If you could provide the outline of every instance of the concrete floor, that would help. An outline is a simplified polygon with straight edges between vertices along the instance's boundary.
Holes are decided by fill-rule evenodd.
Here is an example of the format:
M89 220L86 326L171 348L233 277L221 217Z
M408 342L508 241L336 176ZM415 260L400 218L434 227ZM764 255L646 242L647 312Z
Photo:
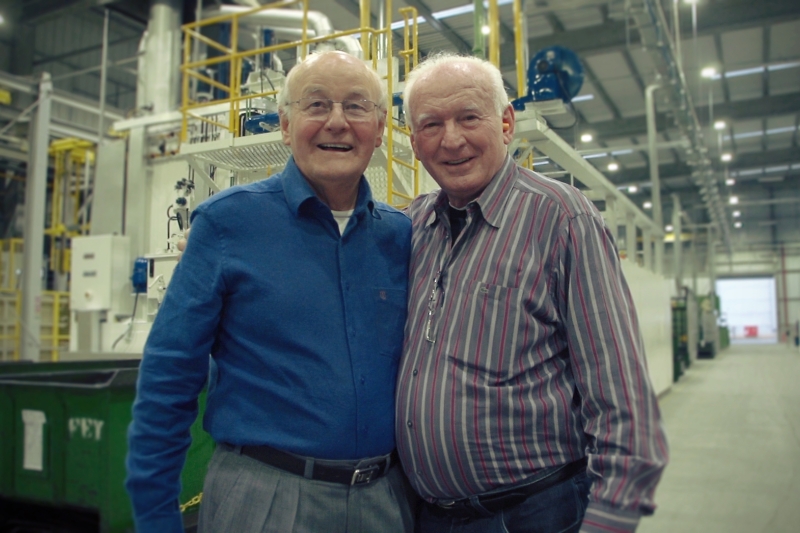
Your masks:
M800 352L793 345L732 345L712 360L698 360L660 401L670 443L671 459L656 493L657 510L653 516L643 518L637 531L641 533L682 532L768 533L800 532Z

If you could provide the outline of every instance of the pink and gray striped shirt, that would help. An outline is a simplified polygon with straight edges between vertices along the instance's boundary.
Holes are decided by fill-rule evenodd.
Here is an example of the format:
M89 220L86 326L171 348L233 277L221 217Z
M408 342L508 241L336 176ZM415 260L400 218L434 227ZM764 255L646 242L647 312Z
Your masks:
M519 167L509 157L482 195L468 206L467 225L451 245L446 196L439 191L417 198L408 209L413 224L408 316L397 393L397 434L399 454L410 481L419 494L427 498L461 498L522 482L539 471L588 456L593 485L583 531L632 531L641 515L653 512L653 492L668 459L667 445L654 392L650 383L636 314L613 240L595 206L574 188Z

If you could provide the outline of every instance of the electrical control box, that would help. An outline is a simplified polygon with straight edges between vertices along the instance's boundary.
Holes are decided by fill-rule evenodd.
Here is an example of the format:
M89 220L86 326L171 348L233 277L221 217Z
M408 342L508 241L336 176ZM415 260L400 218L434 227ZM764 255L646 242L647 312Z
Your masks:
M72 239L70 307L75 311L99 311L111 309L115 299L123 299L132 291L130 278L132 265L130 258L130 242L128 237L116 235L100 235L92 236L76 237Z

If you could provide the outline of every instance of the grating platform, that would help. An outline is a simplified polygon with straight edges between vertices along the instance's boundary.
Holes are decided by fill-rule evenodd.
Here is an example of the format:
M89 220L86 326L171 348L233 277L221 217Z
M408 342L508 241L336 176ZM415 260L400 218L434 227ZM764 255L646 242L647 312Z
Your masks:
M199 161L232 171L259 171L270 168L274 169L283 167L291 155L290 148L283 144L281 132L272 132L263 134L234 138L221 139L216 141L192 144L183 143L179 151L181 156L191 157Z

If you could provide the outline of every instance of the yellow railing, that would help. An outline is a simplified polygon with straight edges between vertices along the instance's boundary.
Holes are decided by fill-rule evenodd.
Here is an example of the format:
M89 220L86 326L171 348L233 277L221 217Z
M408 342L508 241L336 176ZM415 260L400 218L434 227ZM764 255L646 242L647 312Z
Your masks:
M57 291L42 291L41 303L42 309L42 323L40 331L40 361L58 361L60 351L67 349L69 345L69 293ZM19 360L22 330L20 322L21 312L21 292L16 290L0 288L0 360Z
M392 114L390 112L387 127L387 203L396 207L404 207L419 194L419 162L413 155L410 162L394 157L394 132L410 137L410 130L407 125L400 126L394 122ZM418 28L417 23L418 13L415 7L407 7L399 10L404 20L403 32L404 40L404 48L397 53L404 60L404 71L406 75L417 65L419 53L418 44ZM396 164L412 171L412 185L413 189L411 195L394 190L394 177ZM387 53L387 87L390 109L394 91L392 74L393 72L392 53ZM390 28L391 20L388 21L386 30L387 36L387 48L391 52L393 35ZM391 13L391 0L386 0L386 12ZM395 197L401 199L396 202Z
M344 37L360 34L365 58L373 60L373 68L377 68L377 36L384 33L390 34L389 23L385 29L377 30L367 27L363 27L312 38L307 37L307 24L308 0L293 0L272 3L239 13L219 16L183 25L182 29L184 36L184 57L182 67L182 113L181 142L187 142L188 124L191 119L198 120L218 127L231 133L235 137L240 135L238 121L242 102L256 98L275 96L278 90L273 90L256 93L241 94L241 73L243 60L247 58L293 48L299 48L301 60L306 56L309 46ZM303 18L301 40L288 42L248 50L238 51L237 46L240 19L244 18L264 10L287 7L296 4L302 4ZM217 99L201 102L191 100L190 87L192 79L199 80L228 94L227 98ZM222 23L231 23L230 45L217 42L200 34L201 28ZM225 103L229 104L228 122L227 124L196 114L197 110ZM228 85L210 78L198 71L206 67L225 63L230 64ZM191 52L196 41L218 50L224 54L202 60L192 60Z
M88 196L90 181L89 167L94 163L95 153L95 144L81 139L73 138L64 138L52 142L49 150L54 162L54 172L49 225L45 230L45 235L50 236L50 270L63 274L70 271L70 258L68 242L70 238L83 233L88 229L87 215L79 215Z
M236 137L240 135L239 118L242 102L256 98L275 97L278 90L242 94L241 75L243 60L247 58L293 48L299 48L301 59L305 57L309 46L347 36L360 35L363 56L366 61L371 60L373 69L378 70L378 42L380 37L385 37L387 45L386 63L387 73L385 77L390 105L393 94L393 35L390 16L384 28L374 29L370 27L370 0L361 0L361 27L314 38L307 38L308 0L293 0L264 5L244 12L219 16L187 24L182 27L184 38L184 55L182 67L181 142L187 142L190 121L195 120L218 127ZM244 51L237 50L240 19L264 10L286 7L301 3L303 12L302 36L300 40L272 45ZM404 206L419 193L418 179L419 163L412 157L410 163L394 157L394 133L409 135L409 130L394 123L390 111L387 132L387 203ZM403 59L406 73L417 65L419 52L418 45L417 10L413 8L404 8L399 10L404 19L404 48L398 52ZM190 88L192 79L203 82L226 93L228 97L201 102L191 100ZM413 196L395 191L393 183L395 165L406 167L413 172ZM214 41L200 33L203 27L222 23L230 23L230 45ZM225 63L230 66L228 84L209 78L200 71L204 68ZM228 103L228 119L226 123L199 114L199 110ZM201 60L192 60L193 45L201 43L223 53L221 55ZM392 0L385 0L385 11L392 14Z
M21 264L17 264L17 256L21 256L23 252L23 239L17 238L10 238L12 239L0 240L0 289L16 289L18 282L17 269L21 268Z

